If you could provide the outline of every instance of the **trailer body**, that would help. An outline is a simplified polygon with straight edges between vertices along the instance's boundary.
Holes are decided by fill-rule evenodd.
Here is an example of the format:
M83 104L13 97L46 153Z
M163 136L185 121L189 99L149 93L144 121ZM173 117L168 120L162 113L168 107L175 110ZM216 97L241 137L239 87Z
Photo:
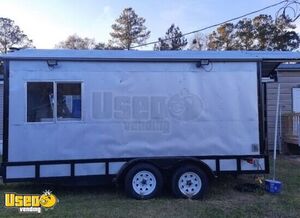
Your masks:
M31 180L47 181L83 178L96 178L100 181L109 181L121 174L126 167L136 161L146 161L166 169L170 166L186 160L198 161L215 175L223 173L268 173L268 157L266 153L263 113L264 113L262 93L261 72L262 59L242 53L234 53L230 57L216 53L182 52L169 53L120 51L116 52L101 51L26 50L9 54L5 59L5 94L3 168L3 181L8 182ZM242 58L237 54L244 54Z

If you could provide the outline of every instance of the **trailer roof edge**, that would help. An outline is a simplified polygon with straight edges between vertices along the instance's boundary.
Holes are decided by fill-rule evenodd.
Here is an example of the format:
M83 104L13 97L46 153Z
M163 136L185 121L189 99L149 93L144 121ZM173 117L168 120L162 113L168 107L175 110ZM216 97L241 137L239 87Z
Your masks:
M144 51L110 50L74 50L52 49L26 49L12 52L0 56L0 60L26 60L30 61L37 60L47 60L51 59L65 61L124 61L122 62L131 61L142 61L146 62L157 61L169 61L173 62L194 61L206 59L213 61L246 61L244 62L252 61L275 62L281 63L291 61L300 61L300 52L274 51L189 51Z

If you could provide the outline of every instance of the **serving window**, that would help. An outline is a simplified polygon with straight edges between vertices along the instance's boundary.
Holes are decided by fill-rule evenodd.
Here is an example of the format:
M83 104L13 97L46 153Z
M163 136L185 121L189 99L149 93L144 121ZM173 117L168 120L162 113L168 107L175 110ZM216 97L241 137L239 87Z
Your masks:
M81 120L82 116L81 109L82 102L81 97L82 96L81 83L79 82L27 82L27 122L44 122Z
M70 119L81 119L81 84L79 83L58 83L57 86L57 117L59 120Z
M30 122L34 122L53 121L54 116L53 111L53 93L54 95L53 83L49 82L28 82L27 85L27 121Z

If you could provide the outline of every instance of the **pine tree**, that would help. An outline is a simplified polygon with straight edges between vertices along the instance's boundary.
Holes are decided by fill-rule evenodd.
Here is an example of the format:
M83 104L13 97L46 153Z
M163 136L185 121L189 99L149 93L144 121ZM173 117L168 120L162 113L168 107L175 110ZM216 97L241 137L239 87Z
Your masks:
M179 27L175 27L175 24L172 24L165 34L164 38L158 38L158 43L154 45L154 50L182 50L187 44L187 39L183 37Z
M110 34L112 38L113 45L116 47L124 48L129 50L132 46L140 45L146 42L150 35L150 30L149 32L144 24L146 19L138 16L132 8L125 8L118 19L116 19L116 23L111 26L113 30Z

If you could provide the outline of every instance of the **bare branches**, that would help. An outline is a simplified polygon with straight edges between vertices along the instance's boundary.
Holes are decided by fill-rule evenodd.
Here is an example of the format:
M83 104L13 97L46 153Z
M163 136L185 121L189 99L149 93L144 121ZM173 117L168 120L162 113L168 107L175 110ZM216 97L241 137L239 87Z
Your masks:
M19 26L15 24L13 20L6 18L0 17L0 52L5 53L7 53L11 47L15 47L22 48L32 47L32 40L30 40L26 34L21 30Z

